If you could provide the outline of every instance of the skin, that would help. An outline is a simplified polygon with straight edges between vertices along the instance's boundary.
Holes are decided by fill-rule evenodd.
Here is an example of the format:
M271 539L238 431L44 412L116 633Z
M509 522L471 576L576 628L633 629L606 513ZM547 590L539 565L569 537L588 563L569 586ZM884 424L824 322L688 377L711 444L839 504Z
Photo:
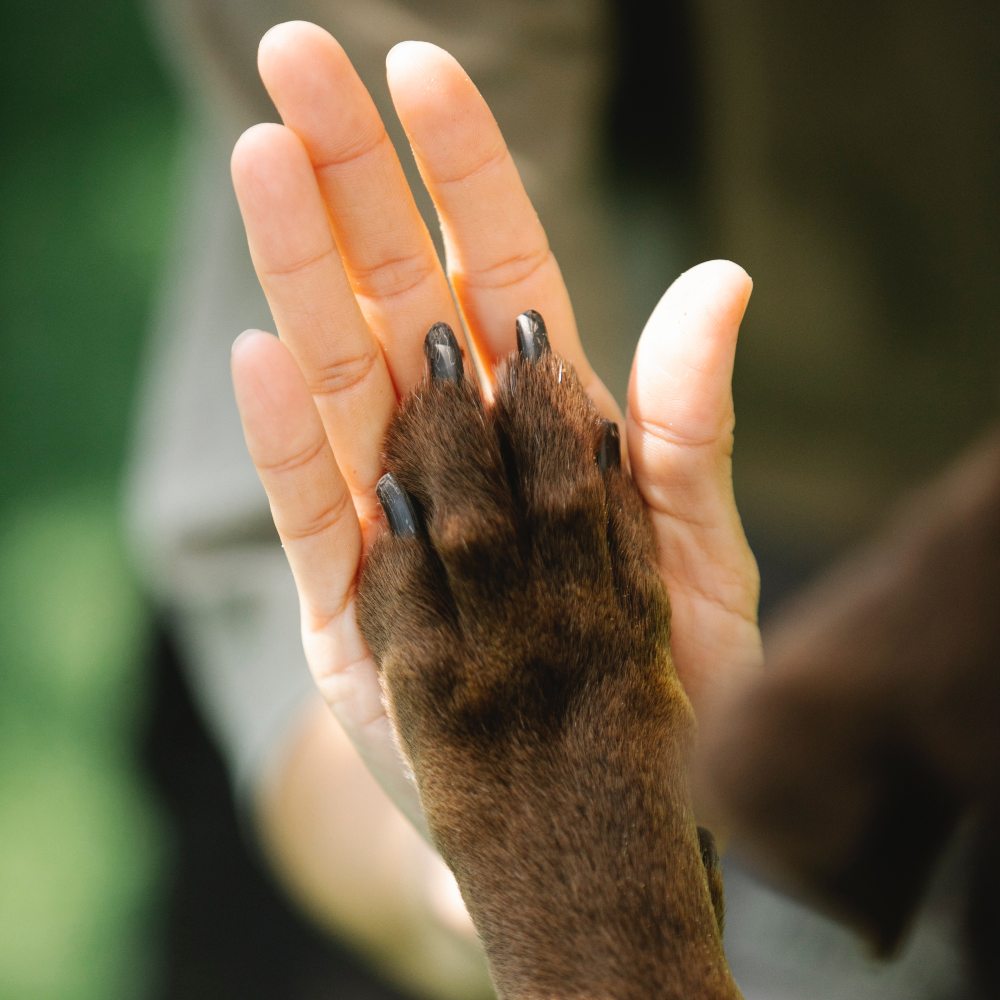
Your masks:
M730 475L734 420L731 379L738 329L751 292L751 280L737 264L715 260L690 269L672 284L654 311L637 346L624 418L585 358L562 277L492 115L469 78L451 56L431 44L406 41L388 53L387 76L392 99L441 222L447 260L442 268L371 100L336 40L314 25L295 22L276 26L261 41L258 68L284 124L260 124L243 133L232 154L232 174L254 263L281 339L253 330L237 339L232 356L233 380L249 452L260 475L299 593L304 649L318 687L353 747L395 804L423 830L415 791L401 768L380 694L375 662L356 625L355 590L364 553L384 526L373 488L382 472L381 441L401 399L423 376L423 335L438 320L467 331L466 349L486 372L514 347L513 316L530 307L545 316L553 349L570 360L599 412L621 423L623 455L649 513L673 618L675 667L697 713L731 680L757 670L762 658L757 616L758 574L737 514ZM265 837L290 881L331 924L347 919L340 875L370 834L366 826L332 847L309 826L319 814L332 824L341 813L330 796L352 811L353 771L345 740L311 718L261 795ZM389 887L441 878L433 864L401 872L398 860L384 870L372 862L374 885ZM368 821L392 823L389 804L380 802Z

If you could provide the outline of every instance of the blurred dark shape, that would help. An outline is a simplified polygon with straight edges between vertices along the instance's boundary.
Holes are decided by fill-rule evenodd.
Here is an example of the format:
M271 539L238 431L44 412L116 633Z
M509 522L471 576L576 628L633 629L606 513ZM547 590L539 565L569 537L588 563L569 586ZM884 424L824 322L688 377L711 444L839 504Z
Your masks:
M143 756L153 784L164 805L173 842L172 862L161 878L169 888L163 909L162 975L148 995L155 1000L216 1000L222 996L253 1000L408 1000L408 996L384 984L353 950L324 933L293 908L266 870L266 862L255 854L247 827L241 830L233 802L230 779L192 704L168 621L160 621L151 638L149 661L152 708L144 736Z
M964 878L969 955L982 987L996 988L996 936L1000 928L995 819L1000 798L1000 438L998 429L900 509L879 537L795 600L773 621L765 643L767 667L764 677L728 695L709 724L705 763L719 802L741 839L778 877L860 930L882 955L891 953L899 943L954 830L967 818L976 828Z

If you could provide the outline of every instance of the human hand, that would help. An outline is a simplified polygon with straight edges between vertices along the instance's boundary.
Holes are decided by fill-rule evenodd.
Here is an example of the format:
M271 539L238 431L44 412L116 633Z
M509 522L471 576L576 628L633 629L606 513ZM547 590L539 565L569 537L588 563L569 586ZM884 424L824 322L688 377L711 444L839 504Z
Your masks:
M421 825L415 792L399 764L380 694L376 665L356 626L355 584L365 548L382 524L374 487L382 471L381 442L398 402L423 376L423 335L436 321L469 331L472 349L486 371L514 345L513 317L530 307L545 316L553 348L570 361L599 411L622 424L616 405L585 359L563 280L495 123L472 83L450 55L426 43L403 43L387 59L390 92L441 220L447 257L445 276L374 106L337 42L316 26L292 22L271 30L260 43L260 73L285 123L257 125L242 136L233 152L233 177L255 266L282 340L251 332L233 346L233 378L249 450L264 485L299 591L305 654L321 692L373 772L409 816ZM625 458L650 512L672 609L674 659L696 708L730 674L759 664L756 569L736 512L731 483L733 413L730 383L737 331L751 288L746 274L722 261L700 265L677 280L656 308L637 349L624 425Z

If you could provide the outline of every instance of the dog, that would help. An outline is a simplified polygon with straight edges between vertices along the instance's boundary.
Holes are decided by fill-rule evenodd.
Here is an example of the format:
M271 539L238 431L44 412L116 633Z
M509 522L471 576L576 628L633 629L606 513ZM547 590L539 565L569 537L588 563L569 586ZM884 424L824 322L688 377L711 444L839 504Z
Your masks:
M385 474L377 489L390 529L372 546L359 581L359 625L379 665L385 700L404 758L412 770L432 838L456 879L486 951L496 990L504 998L579 997L731 1000L740 996L723 954L723 887L713 836L695 823L687 771L695 734L694 714L670 658L670 605L655 566L655 545L642 502L622 461L618 427L598 415L569 364L550 349L543 319L531 310L517 318L517 350L498 367L493 401L485 403L451 330L439 323L426 336L428 375L402 404L386 436Z

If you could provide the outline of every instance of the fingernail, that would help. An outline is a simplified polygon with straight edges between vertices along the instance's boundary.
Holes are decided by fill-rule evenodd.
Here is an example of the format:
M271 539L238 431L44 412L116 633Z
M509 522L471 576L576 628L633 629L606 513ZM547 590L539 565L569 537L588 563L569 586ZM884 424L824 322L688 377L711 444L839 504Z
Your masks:
M517 316L516 323L517 346L520 356L527 361L536 362L545 354L549 352L550 347L545 324L540 314L534 310L528 310Z
M376 486L376 494L386 516L390 529L395 536L403 538L416 536L418 532L418 524L416 515L410 499L391 473L387 473L381 477Z
M463 378L463 365L462 354L452 329L446 323L437 323L429 329L425 339L424 349L432 379L436 381L449 381L460 384Z
M618 469L621 463L620 434L617 423L610 420L603 420L601 426L601 437L596 456L596 461L602 473L607 472L610 468Z

